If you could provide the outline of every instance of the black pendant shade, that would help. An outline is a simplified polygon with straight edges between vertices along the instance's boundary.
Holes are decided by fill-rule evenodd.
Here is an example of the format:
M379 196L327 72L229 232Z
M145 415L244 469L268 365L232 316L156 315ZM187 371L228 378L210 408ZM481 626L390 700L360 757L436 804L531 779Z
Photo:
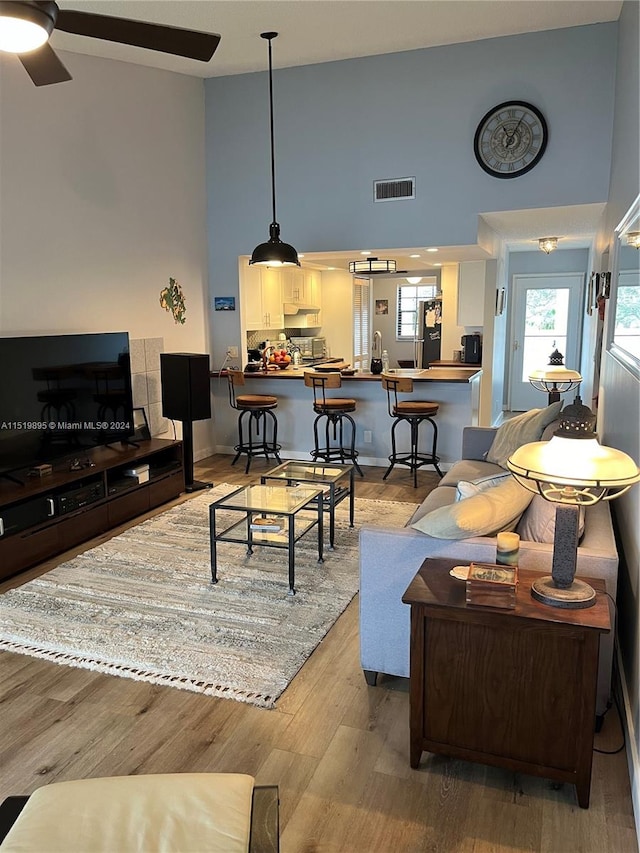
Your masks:
M261 244L254 249L249 264L253 265L276 266L300 266L297 252L293 246L283 242L280 238L280 226L276 219L275 174L274 139L272 65L272 39L279 35L275 32L261 33L261 37L269 41L269 94L270 116L271 168L272 220L269 229L269 241Z

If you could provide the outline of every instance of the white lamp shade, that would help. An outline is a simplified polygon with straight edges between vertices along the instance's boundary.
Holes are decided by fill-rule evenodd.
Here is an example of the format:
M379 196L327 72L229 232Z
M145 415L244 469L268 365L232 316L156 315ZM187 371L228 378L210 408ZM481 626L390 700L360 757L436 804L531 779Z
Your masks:
M590 504L602 499L611 499L618 496L640 480L640 470L632 458L623 452L600 444L596 438L573 438L554 436L551 440L526 444L516 450L507 462L507 466L522 485L551 501L569 504Z

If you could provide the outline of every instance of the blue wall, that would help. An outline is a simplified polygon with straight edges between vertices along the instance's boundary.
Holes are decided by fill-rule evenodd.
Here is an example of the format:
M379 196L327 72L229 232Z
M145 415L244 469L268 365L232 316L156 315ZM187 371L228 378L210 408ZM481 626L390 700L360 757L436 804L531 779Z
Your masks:
M274 94L277 204L283 239L302 251L355 250L373 245L395 248L433 244L448 245L477 243L477 213L606 201L608 193L617 24L608 23L295 68L277 70L277 41L274 46ZM266 72L209 79L205 85L211 295L237 294L237 258L267 238L271 216L269 171L268 84ZM514 180L499 180L486 175L475 162L472 143L476 125L489 108L509 98L529 101L541 108L549 124L549 144L541 163L530 173ZM403 203L373 204L372 183L375 179L416 176L417 199ZM214 361L224 352L231 329L219 330L211 315Z

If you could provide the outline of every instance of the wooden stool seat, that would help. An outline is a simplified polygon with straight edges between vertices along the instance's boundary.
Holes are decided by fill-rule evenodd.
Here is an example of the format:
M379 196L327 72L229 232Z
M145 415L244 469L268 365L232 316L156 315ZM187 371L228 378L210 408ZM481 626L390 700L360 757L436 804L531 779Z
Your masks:
M395 419L391 428L391 439L392 451L389 457L390 464L382 479L386 479L396 464L407 465L413 473L414 487L417 488L417 470L424 465L433 465L441 478L443 476L438 464L437 447L438 428L434 418L439 410L439 404L431 401L409 400L398 400L398 393L413 393L413 380L408 377L401 377L382 373L382 387L386 390L388 403L388 414ZM419 427L425 421L431 424L433 435L431 453L420 453L418 448L419 438ZM408 452L398 452L396 445L396 431L398 424L408 422L410 430L410 448Z
M359 474L364 476L357 462L358 452L355 448L356 425L350 413L356 411L356 399L326 396L326 389L336 389L341 387L342 379L340 372L319 372L305 371L304 376L305 386L312 388L314 393L313 410L316 414L313 426L314 434L314 448L309 452L314 461L321 460L325 462L352 462ZM350 424L350 441L346 445L344 439L344 421ZM324 444L320 444L319 431L319 424L324 418Z
M354 399L344 398L327 398L325 401L319 404L314 404L314 411L321 413L328 411L338 412L337 411L351 412L356 410L356 402Z
M241 395L236 397L236 403L239 408L272 408L277 406L277 397L266 395Z
M236 396L236 387L241 387L245 385L245 377L243 371L230 369L227 372L230 405L239 412L238 421L239 442L234 448L236 454L231 465L234 465L242 453L248 457L244 473L248 473L252 458L264 455L267 460L271 453L280 465L281 461L279 453L281 445L277 443L277 419L273 411L277 407L278 399L272 395L242 394ZM271 423L271 438L267 436L267 415ZM247 429L247 437L245 440L245 425Z
M427 401L400 401L393 407L392 412L393 416L400 417L409 415L422 416L433 415L437 414L439 408L439 404Z

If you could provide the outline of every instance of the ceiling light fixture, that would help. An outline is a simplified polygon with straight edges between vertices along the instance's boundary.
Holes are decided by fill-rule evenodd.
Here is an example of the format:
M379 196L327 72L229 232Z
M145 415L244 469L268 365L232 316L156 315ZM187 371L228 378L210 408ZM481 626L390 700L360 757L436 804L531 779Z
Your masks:
M558 239L557 237L545 237L538 240L540 250L548 254L557 249Z
M626 234L626 240L627 244L637 249L640 249L640 231L633 231Z
M349 261L349 272L356 274L392 273L396 272L396 260L379 259L376 257L370 257L366 259Z
M406 279L409 284L415 285L419 284L422 280L422 277L412 276Z
M0 6L0 51L4 51L18 54L27 52L37 49L47 42L55 24L55 13L57 9L53 3L45 3L36 5L14 2L2 2Z
M272 266L277 267L300 266L298 255L294 247L280 240L280 227L276 218L275 167L274 144L273 95L272 66L272 40L279 34L275 32L266 32L261 34L261 38L268 40L269 46L268 52L269 62L269 100L270 122L271 168L272 221L269 228L269 241L258 245L253 252L249 264L253 265Z
M427 252L432 253L438 252L440 250L436 247L432 247L426 249Z
M369 250L364 250L359 253L364 256L371 255L371 251Z

